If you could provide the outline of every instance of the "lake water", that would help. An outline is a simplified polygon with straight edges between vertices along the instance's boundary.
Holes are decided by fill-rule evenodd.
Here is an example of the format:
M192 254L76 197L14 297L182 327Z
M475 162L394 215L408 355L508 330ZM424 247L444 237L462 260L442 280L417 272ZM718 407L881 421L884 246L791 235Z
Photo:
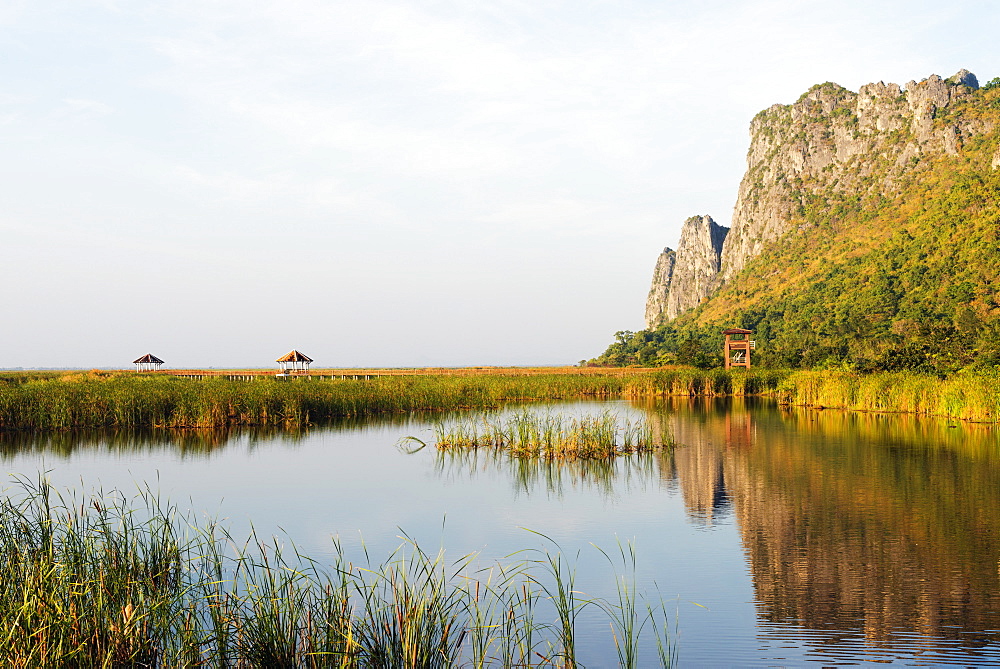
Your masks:
M348 554L384 557L400 544L401 529L427 548L445 547L455 557L476 551L491 560L524 548L553 547L529 529L549 537L577 562L577 589L598 597L613 594L613 571L595 545L615 551L618 541L632 541L637 549L640 588L661 594L677 617L680 666L917 665L1000 666L1000 441L994 428L924 418L795 409L736 398L562 403L532 406L533 411L596 415L606 410L668 426L680 445L674 453L620 461L612 469L577 465L540 467L488 457L442 457L430 448L409 455L396 446L403 436L430 438L430 418L399 417L347 422L293 434L255 431L29 436L0 436L4 469L32 477L44 470L58 487L132 491L145 484L185 509L224 520L239 537L253 525L259 535L284 534L305 553L320 559L332 555L331 535L338 535ZM594 612L581 620L580 659L589 667L616 666L606 620Z

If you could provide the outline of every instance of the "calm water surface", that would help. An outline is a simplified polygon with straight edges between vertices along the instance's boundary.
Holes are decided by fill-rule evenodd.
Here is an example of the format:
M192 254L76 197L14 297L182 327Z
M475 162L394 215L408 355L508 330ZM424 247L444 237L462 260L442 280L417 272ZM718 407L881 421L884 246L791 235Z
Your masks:
M305 553L321 559L332 554L331 536L337 534L350 555L386 556L399 545L401 529L429 549L443 546L455 557L478 550L487 558L500 558L520 549L547 546L531 529L551 537L578 565L578 588L603 597L613 593L613 572L593 544L614 550L618 540L635 542L641 588L661 594L677 612L681 666L919 665L1000 666L1000 442L991 428L909 417L796 410L734 400L569 403L535 406L538 411L597 414L607 410L669 426L680 446L675 453L617 463L614 467L540 467L488 457L441 457L429 448L410 455L396 447L402 436L430 437L428 418L408 417L345 423L291 434L257 431L0 437L4 469L29 476L45 470L57 486L130 490L144 484L205 517L224 518L238 536L253 526L260 535L285 534ZM590 667L616 665L605 618L588 614L581 623L581 659Z

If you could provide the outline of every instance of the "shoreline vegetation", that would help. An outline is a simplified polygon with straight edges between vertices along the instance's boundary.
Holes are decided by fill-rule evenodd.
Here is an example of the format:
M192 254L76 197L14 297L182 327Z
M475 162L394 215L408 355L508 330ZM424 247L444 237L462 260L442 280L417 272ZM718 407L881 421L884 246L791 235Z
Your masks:
M220 377L200 379L128 372L0 372L0 427L1 431L118 428L216 428L248 426L298 428L342 418L412 412L495 408L505 403L594 398L634 398L664 396L758 396L775 398L779 403L819 408L908 413L995 424L1000 418L1000 374L997 370L961 371L945 377L915 372L786 371L759 368L750 370L707 370L679 367L648 370L612 369L579 374L572 368L534 369L529 373L468 373L382 376L369 379L278 380L264 376L251 381Z
M215 521L197 521L147 490L129 500L120 493L62 494L45 482L18 478L0 501L0 574L6 586L0 593L0 654L9 666L138 667L392 667L577 666L578 622L584 612L606 617L607 643L616 649L620 667L636 667L655 659L665 668L676 664L676 649L669 613L661 597L648 598L636 591L636 556L632 544L619 544L614 551L599 550L615 574L616 590L609 599L587 597L576 582L575 560L542 534L543 548L525 550L494 562L472 553L455 559L441 551L429 553L404 534L398 549L382 562L373 562L364 549L362 562L352 564L335 536L332 566L326 567L275 537L238 539Z

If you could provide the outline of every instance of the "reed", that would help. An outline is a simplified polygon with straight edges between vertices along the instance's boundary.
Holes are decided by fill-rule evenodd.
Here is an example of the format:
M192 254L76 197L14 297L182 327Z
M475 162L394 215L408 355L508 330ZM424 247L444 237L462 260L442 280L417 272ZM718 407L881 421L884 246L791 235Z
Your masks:
M19 479L0 501L0 653L8 667L139 667L330 667L577 666L576 621L586 606L614 613L620 606L580 594L573 565L556 544L485 565L476 553L449 561L443 551L428 554L407 536L398 550L382 562L349 563L336 540L334 563L327 568L274 538L237 541L226 528L211 522L199 524L147 490L130 499L118 494L57 493L45 483ZM633 626L629 643L644 644L651 658L669 630L664 623L647 632ZM640 602L633 586L616 601ZM637 654L624 656L621 666L636 666ZM658 605L654 599L645 603L650 612Z
M863 374L846 371L791 372L782 382L776 394L786 403L809 406L880 412L898 412L941 416L952 419L994 423L1000 420L1000 372L991 369L959 372L945 378L934 375L909 372Z
M946 378L910 372L863 374L848 371L708 370L677 368L648 371L576 374L395 376L361 380L305 380L283 381L267 378L244 382L221 378L197 379L128 373L84 372L67 374L11 373L0 376L0 430L104 429L109 428L226 428L249 426L288 429L345 418L410 412L492 408L513 401L540 401L576 398L633 398L672 395L774 395L789 403L875 411L897 411L995 423L1000 417L1000 372L994 369L961 371Z
M775 389L781 375L771 372L706 372L690 368L647 372L575 375L559 374L520 376L390 376L364 380L319 379L282 381L267 377L249 381L220 378L198 379L128 373L76 373L57 376L17 376L15 381L0 384L0 430L29 430L109 428L191 428L249 426L295 427L346 417L433 410L496 407L506 402L595 397L636 397L673 394L716 394L740 391L757 393Z
M510 415L500 416L485 415L479 418L450 424L437 423L434 428L435 445L438 451L487 449L503 452L515 458L554 460L606 460L629 454L646 453L674 445L670 436L662 427L655 429L644 417L633 420L621 417L611 412L578 417L522 410Z
M534 582L553 604L557 617L552 627L554 634L554 643L550 643L550 649L544 654L539 654L545 662L555 666L575 669L578 665L576 650L576 624L581 611L593 601L581 599L581 593L576 590L576 574L574 566L567 561L561 552L554 553L544 552L542 558L537 561L543 571L553 577L545 581Z
M608 613L620 666L625 667L638 667L641 635L646 625L655 619L653 609L649 607L644 615L641 611L641 603L636 584L637 558L633 544L618 542L618 555L597 548L617 571L617 601L602 600L599 605ZM671 646L668 640L666 646Z

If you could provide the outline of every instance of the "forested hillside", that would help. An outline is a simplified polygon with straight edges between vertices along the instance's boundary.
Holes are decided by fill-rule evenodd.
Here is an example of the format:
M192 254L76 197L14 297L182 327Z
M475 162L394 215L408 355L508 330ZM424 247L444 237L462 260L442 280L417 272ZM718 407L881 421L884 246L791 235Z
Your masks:
M696 308L652 330L617 333L615 342L595 362L614 365L687 363L706 367L722 363L720 328L741 327L756 331L755 364L788 367L848 367L861 370L919 370L945 373L966 367L1000 364L1000 144L1000 79L980 88L953 85L950 99L918 109L911 97L908 107L918 110L896 123L872 122L868 138L858 123L866 89L857 95L831 84L815 87L794 105L772 107L754 119L752 153L771 134L770 154L751 164L741 190L741 202L772 200L768 215L780 224L770 241L744 226L742 244L756 244L755 253L744 255L741 269L720 280L717 289ZM785 159L796 151L805 158L806 169L790 170ZM809 170L808 161L825 151L833 157ZM856 150L844 149L835 143L840 136L854 138ZM775 126L785 136L774 142Z

